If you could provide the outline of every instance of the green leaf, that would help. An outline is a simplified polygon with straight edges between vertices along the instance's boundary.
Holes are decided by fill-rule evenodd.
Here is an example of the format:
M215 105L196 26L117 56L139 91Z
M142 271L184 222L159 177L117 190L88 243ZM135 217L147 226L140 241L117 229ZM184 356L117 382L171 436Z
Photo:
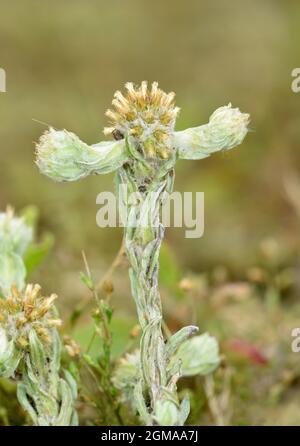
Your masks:
M38 419L37 414L28 399L27 395L26 386L21 382L19 382L17 388L17 396L20 403L23 408L30 416L33 421L33 422L36 426L38 423Z
M186 326L181 329L171 336L167 343L166 350L166 356L169 358L174 354L181 344L194 334L199 330L197 326Z
M37 243L31 243L27 249L24 255L24 262L26 267L27 273L31 273L34 270L41 264L52 248L54 244L54 238L53 234L49 233L45 233L42 238L41 242Z
M107 318L109 323L110 323L112 318L113 312L112 308L108 306L106 302L103 300L102 299L100 303L102 311L104 312Z
M169 368L171 368L175 364L181 362L181 372L182 376L207 375L216 369L220 362L218 341L207 333L189 339L182 343L170 361Z
M186 394L181 402L178 417L179 425L183 426L185 423L189 415L190 411L190 403L189 396L190 395Z
M94 284L92 280L89 276L82 272L80 272L80 279L82 283L86 286L87 286L88 289L92 291L94 290Z
M31 330L29 333L30 353L30 357L32 365L35 370L36 371L41 374L44 373L46 365L46 358L43 345L41 341L39 339L35 331Z

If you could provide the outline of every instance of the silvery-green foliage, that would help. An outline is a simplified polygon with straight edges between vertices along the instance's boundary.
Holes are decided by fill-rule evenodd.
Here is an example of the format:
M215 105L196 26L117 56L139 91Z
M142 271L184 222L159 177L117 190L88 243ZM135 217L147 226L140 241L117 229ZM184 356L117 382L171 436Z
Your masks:
M0 214L0 252L4 251L8 251L13 252L22 256L31 242L33 237L33 232L31 227L25 223L24 218L14 216L12 210L8 209L6 213L2 212Z
M164 426L171 426L178 425L178 418L179 410L177 402L172 400L173 399L162 398L164 399L159 399L155 402L154 411L154 415L153 417L157 424Z
M174 144L178 151L179 158L195 160L205 158L209 156L213 153L222 150L229 150L241 144L245 137L248 131L249 115L241 112L238 108L234 108L230 105L218 108L211 116L208 124L193 128L188 129L174 133Z
M31 227L27 225L24 219L20 217L15 217L12 210L8 209L6 213L0 213L0 296L6 296L10 293L11 286L15 284L19 289L23 288L25 283L26 269L22 258L33 237L33 232Z
M90 146L81 141L75 134L64 130L57 131L51 128L42 135L39 143L36 148L36 162L41 172L56 181L74 181L92 174L108 173L117 169L126 161L126 153L124 149L124 141L108 142L103 142Z
M5 330L1 327L0 328L0 359L7 350L8 348L8 341Z
M0 377L5 378L9 378L13 376L18 366L22 356L22 354L20 350L16 348L14 341L8 339L6 332L4 328L0 326Z
M39 339L34 330L29 334L30 352L25 358L21 368L22 378L18 385L17 393L19 401L25 410L29 415L34 425L39 426L64 426L77 425L77 416L74 410L74 402L77 397L77 386L72 376L67 372L65 372L65 379L60 377L60 359L61 349L60 340L57 332L53 329L52 336L52 341L49 346L45 346Z
M171 337L168 341L167 344L167 348L166 353L169 360L177 350L182 343L193 335L198 332L199 328L196 326L186 326L181 329L173 335Z
M180 370L182 376L206 375L214 371L218 366L220 362L219 349L217 340L206 332L200 336L196 336L185 341L180 345L176 352L172 357L168 366L172 368L176 363L180 362Z
M42 297L40 285L27 285L25 289L20 291L14 286L9 296L0 300L0 377L18 379L18 399L31 418L32 422L36 425L69 425L76 422L76 414L74 410L74 404L76 397L76 383L69 373L65 371L65 379L61 378L60 362L61 350L61 345L57 328L62 323L57 317L57 311L53 304L57 296L53 294L48 297Z
M36 425L65 425L76 424L76 413L74 409L74 404L76 397L76 383L70 374L66 371L64 380L60 376L60 340L56 328L62 323L57 317L57 313L53 303L57 296L53 295L46 297L41 296L39 285L25 285L26 273L23 257L32 241L33 235L33 228L26 223L24 218L14 217L13 212L9 210L0 214L0 378L18 378L18 399L31 418L32 422Z
M188 326L180 330L171 337L166 346L167 364L167 368L171 376L177 373L179 378L183 377L204 376L214 371L218 366L220 362L219 349L218 344L216 339L207 333L187 339L187 338L197 331L195 326ZM115 369L113 380L117 388L121 390L126 401L135 408L134 404L133 393L136 385L140 378L140 370L138 361L139 355L138 349L134 353L128 354L120 360ZM174 416L175 408L179 409L178 403L171 399L165 405L163 398L156 407L157 412L155 416L158 421L160 416L165 417L165 412L170 416ZM181 410L177 411L177 415L182 418L181 411L184 407L187 412L188 401L188 397L181 403ZM180 424L179 421L175 424Z
M28 284L24 290L20 291L14 286L8 296L0 301L0 324L1 330L5 332L5 338L3 335L3 340L7 340L8 345L12 345L13 349L10 356L16 351L23 357L28 354L29 340L29 334L34 331L45 344L51 344L51 335L53 327L57 327L61 325L61 320L57 318L57 312L53 304L57 297L54 293L48 297L44 297L41 292L41 288L38 284L34 285ZM6 367L9 362L8 360L5 363Z
M219 150L228 150L241 143L248 131L249 116L228 105L215 111L206 125L178 132L174 130L178 109L173 102L175 94L163 92L155 81L149 89L146 81L137 88L130 82L125 85L127 92L125 96L118 90L112 102L114 109L106 112L111 124L103 130L106 135L112 135L119 141L88 146L75 135L66 131L56 131L51 128L41 138L37 146L37 163L42 173L58 181L73 181L93 173L105 173L116 170L117 184L119 199L126 251L131 267L129 272L132 290L142 331L140 346L140 357L137 375L132 374L132 367L126 370L127 381L124 387L129 391L131 379L136 383L133 387L134 403L144 424L174 425L183 424L188 416L189 406L187 397L180 403L175 386L182 373L206 373L214 368L218 362L216 346L209 338L197 337L189 345L187 338L195 332L195 327L187 327L175 334L167 344L162 331L162 311L158 284L159 254L164 234L160 213L166 194L172 193L176 159L202 159ZM189 357L200 349L202 360ZM138 198L133 202L127 197L133 195Z

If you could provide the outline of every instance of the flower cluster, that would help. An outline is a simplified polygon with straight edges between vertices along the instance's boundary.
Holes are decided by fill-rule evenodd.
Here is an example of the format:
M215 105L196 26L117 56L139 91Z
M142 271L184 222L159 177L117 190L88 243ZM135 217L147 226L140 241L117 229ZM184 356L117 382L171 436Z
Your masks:
M55 317L54 302L58 296L53 294L49 297L43 297L41 293L41 288L38 284L34 285L28 284L24 291L19 291L13 285L11 294L8 298L0 300L0 327L5 331L8 341L13 340L17 347L27 349L29 342L29 334L31 330L34 330L43 343L51 343L50 329L61 325L61 320Z
M70 373L64 370L64 378L61 377L61 342L57 328L61 325L54 303L57 297L54 293L47 297L42 296L40 284L25 286L26 272L24 255L33 237L33 229L26 224L24 219L15 217L9 209L6 213L0 215L0 378L15 378L17 382L17 392L18 400L35 425L68 425L77 423L77 416L73 406L77 395L77 386Z
M140 86L135 88L132 82L128 82L125 86L128 93L124 96L119 90L115 94L112 104L116 110L106 110L106 115L110 120L111 126L104 129L104 135L112 135L117 139L121 139L127 135L133 137L137 143L141 145L141 149L143 150L146 157L159 157L165 159L169 157L170 150L172 149L171 138L179 108L174 106L175 93L172 92L167 94L160 89L157 82L153 82L151 88L148 88L147 82L143 81Z

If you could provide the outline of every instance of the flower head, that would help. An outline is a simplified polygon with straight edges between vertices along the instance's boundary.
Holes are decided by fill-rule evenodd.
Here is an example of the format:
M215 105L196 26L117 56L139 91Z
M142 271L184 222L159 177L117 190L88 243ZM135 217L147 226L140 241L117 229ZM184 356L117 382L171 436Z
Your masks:
M18 217L14 216L14 211L12 208L8 207L6 212L0 212L0 244L1 252L8 250L20 255L23 255L28 246L32 240L33 236L32 228L27 225L23 218Z
M248 132L248 128L250 116L248 113L241 113L239 108L232 108L231 103L226 106L220 107L210 116L209 123L215 130L218 134L219 138L219 143L221 147L227 150L232 148L238 145L243 141L245 137Z
M121 139L126 136L131 136L140 146L146 156L151 158L155 157L164 158L168 158L171 148L172 150L171 138L179 108L174 106L175 93L166 93L159 88L157 82L153 82L151 88L148 88L147 82L143 81L139 87L135 87L130 81L124 85L127 91L125 97L119 90L115 94L112 103L115 110L107 110L106 115L110 121L111 126L104 129L104 135L112 135L117 139Z
M179 158L184 159L200 159L208 157L212 153L223 150L226 151L232 149L242 143L249 130L248 128L250 117L248 113L243 113L237 108L232 108L231 103L226 106L223 106L214 111L209 120L208 124L188 129L174 133L174 147L178 150Z
M0 329L5 331L7 342L13 341L18 348L25 349L29 346L29 334L33 329L42 342L46 344L51 342L50 330L60 325L61 321L56 318L54 304L57 297L54 293L49 297L43 297L41 294L41 287L37 285L28 284L23 292L18 291L16 287L12 287L11 295L5 299L0 299Z
M78 163L83 157L84 153L88 151L88 146L79 139L74 133L63 130L57 131L50 127L40 138L39 142L36 147L36 163L42 172L55 180L62 181L71 179L78 179L88 174Z
M97 174L108 173L120 167L126 160L126 152L124 149L125 145L124 141L117 141L103 142L90 146L81 141L74 133L63 130L57 131L50 127L40 138L36 146L36 162L41 172L56 181L74 181L94 173Z

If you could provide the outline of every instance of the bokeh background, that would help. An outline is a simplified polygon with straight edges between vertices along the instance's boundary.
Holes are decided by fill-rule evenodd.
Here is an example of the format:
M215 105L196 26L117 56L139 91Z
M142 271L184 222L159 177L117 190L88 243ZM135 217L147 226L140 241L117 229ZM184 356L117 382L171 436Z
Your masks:
M298 1L220 0L172 0L88 1L79 0L54 2L49 0L5 1L0 0L0 65L7 72L7 93L0 93L0 206L3 211L8 203L18 211L30 204L38 207L40 214L40 231L50 231L55 237L55 244L47 259L31 279L41 282L45 290L58 292L60 308L66 318L88 296L78 277L83 265L81 253L83 248L97 281L109 267L121 244L122 230L117 228L100 229L96 225L96 195L103 190L113 190L113 175L90 177L77 183L57 184L40 175L34 163L34 142L47 127L36 120L73 131L85 142L94 143L103 139L102 129L106 123L104 112L109 107L114 91L122 87L126 81L157 80L163 89L176 92L176 102L181 108L177 130L205 123L216 107L230 103L251 114L251 131L242 146L225 154L218 154L202 161L178 161L175 190L205 192L205 235L199 239L185 239L183 229L168 228L161 260L162 295L167 322L171 328L197 321L203 331L208 330L219 339L226 364L219 373L219 392L230 374L229 399L223 411L230 424L300 424L300 354L291 353L291 330L300 325L299 285L300 169L300 96L291 91L292 69L299 66L300 6ZM130 329L137 321L125 267L114 272L115 352L121 351ZM212 415L204 409L206 402L196 395L194 405L195 423L213 423ZM88 314L81 317L78 330L88 330Z

